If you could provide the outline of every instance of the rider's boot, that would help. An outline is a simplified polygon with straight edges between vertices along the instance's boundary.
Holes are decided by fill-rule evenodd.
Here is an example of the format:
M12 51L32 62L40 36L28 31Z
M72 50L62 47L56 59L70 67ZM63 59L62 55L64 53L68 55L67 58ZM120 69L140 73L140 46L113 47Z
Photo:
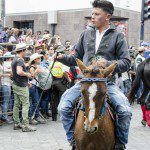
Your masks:
M114 150L125 150L126 148L124 144L123 144L118 140L116 140L115 146Z
M74 143L72 146L72 150L76 150L76 147Z

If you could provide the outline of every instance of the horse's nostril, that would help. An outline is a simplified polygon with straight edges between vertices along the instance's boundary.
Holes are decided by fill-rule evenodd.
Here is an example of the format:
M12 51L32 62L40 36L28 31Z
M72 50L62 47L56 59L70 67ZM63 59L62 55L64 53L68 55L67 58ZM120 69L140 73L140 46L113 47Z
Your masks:
M95 127L95 131L99 130L98 129L98 127Z

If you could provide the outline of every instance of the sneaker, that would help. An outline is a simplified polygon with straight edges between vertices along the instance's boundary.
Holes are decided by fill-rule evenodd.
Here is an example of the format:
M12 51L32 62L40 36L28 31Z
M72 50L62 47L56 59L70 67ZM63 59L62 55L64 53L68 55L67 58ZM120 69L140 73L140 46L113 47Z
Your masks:
M40 124L46 124L46 120L43 118L39 116L39 117L34 119Z
M72 150L76 150L76 145L74 143L72 146Z
M21 123L17 123L19 124L14 124L14 130L18 130L22 129L22 127Z
M57 121L57 114L53 115L52 116L52 121Z
M14 122L12 120L6 119L1 118L1 121L4 123L8 124L12 124Z
M0 121L0 126L4 125L3 124L3 121L1 119Z
M52 117L52 113L48 112L46 113L48 117Z
M28 125L24 125L23 127L22 125L22 132L32 132L36 131L36 129Z
M143 126L146 126L146 123L148 123L144 120L141 121L141 122Z
M115 150L125 150L126 148L124 144L117 142L115 145Z
M69 142L71 147L72 147L71 150L76 150L76 148L75 141L71 141Z
M49 118L46 113L46 111L41 111L42 118L43 116L45 119L49 119Z
M46 119L50 119L49 118L45 112L44 114L41 115Z
M29 124L35 125L39 124L38 121L37 121L34 119L30 119L29 122Z

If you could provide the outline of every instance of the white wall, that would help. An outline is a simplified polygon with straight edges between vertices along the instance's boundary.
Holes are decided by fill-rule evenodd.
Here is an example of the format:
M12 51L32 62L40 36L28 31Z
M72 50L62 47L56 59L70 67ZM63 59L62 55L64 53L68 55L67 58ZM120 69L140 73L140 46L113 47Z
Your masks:
M7 14L12 13L16 13L33 12L42 11L57 10L74 9L85 8L89 8L91 7L91 3L89 3L93 0L5 0L6 2L6 12ZM141 0L110 0L114 5L114 6L123 8L132 10L139 11L141 10Z

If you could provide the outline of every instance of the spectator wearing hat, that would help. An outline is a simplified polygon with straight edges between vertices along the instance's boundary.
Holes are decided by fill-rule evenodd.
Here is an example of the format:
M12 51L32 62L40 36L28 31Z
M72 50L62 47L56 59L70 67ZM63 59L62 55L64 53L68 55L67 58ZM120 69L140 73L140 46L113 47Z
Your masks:
M50 34L44 34L42 40L43 51L44 50L48 50L49 42L50 38Z
M11 79L12 73L11 65L12 59L14 56L10 54L12 53L8 52L4 54L3 59L4 61L0 69L1 69L0 72L2 73L1 76L1 83L2 89L3 99L2 106L2 110L3 116L2 114L1 120L6 123L11 123L13 122L9 120L8 117L7 113L9 108L9 104L10 105L14 104L12 103L11 94L11 89L12 83Z
M146 59L144 57L145 47L141 46L140 48L139 46L138 53L139 53L135 59L135 67L137 70L137 66Z
M42 45L41 43L37 41L37 42L34 47L35 49L35 53L36 53L40 54L42 50L43 50Z
M22 129L23 132L31 132L36 130L30 126L29 125L28 112L29 114L29 96L28 79L33 77L31 75L29 72L28 73L24 62L24 60L26 52L26 44L24 43L20 43L16 45L16 50L15 50L17 54L14 58L12 62L13 83L12 88L13 86L14 100L13 116L14 122L14 130ZM20 123L19 112L20 108L22 112L22 124ZM22 105L22 109L21 107Z
M45 119L42 119L44 118L40 116L40 111L38 106L37 110L36 108L37 106L39 102L40 98L39 92L38 89L38 79L37 72L38 74L41 70L42 71L39 65L40 65L41 61L41 57L44 56L37 53L34 53L34 54L30 56L29 66L29 71L34 78L30 81L31 85L29 89L30 101L30 107L29 112L30 124L36 125L37 124L44 124L46 123ZM33 116L35 109L36 109L35 115L36 116Z
M45 119L46 118L47 119L51 116L49 112L49 108L48 108L50 100L51 100L51 92L48 88L48 90L45 90L44 93L45 93L43 98L42 96L41 106L41 110L43 110L41 112ZM48 69L50 64L49 57L49 52L45 50L44 50L40 53L43 55L42 60L40 66L42 66L44 68ZM40 90L39 92L41 93L43 91Z

